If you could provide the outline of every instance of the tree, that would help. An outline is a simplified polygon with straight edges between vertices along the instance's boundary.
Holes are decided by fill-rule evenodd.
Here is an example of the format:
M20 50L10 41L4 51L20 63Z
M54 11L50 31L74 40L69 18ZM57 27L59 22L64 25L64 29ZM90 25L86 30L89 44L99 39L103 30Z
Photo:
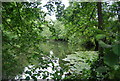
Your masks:
M3 26L2 27L3 31L2 29L3 35L2 34L3 42L2 43L3 49L2 48L3 54L3 59L2 57L3 64L2 69L3 67L3 79L14 79L16 75L23 72L24 67L26 66L29 58L27 57L32 55L29 55L34 53L33 49L34 50L39 51L38 48L39 41L42 40L42 36L40 36L41 28L41 24L45 22L44 19L44 17L45 13L41 11L41 9L37 7L39 3L34 3L20 2L22 3L14 2L4 2L2 8L3 6L2 15L3 13L2 18L3 22L2 23Z
M53 56L50 56L50 55L40 50L40 45L41 45L40 41L46 40L45 36L42 35L43 27L44 26L48 28L51 33L51 38L49 37L47 38L52 39L67 39L67 42L72 46L80 45L87 49L82 50L78 49L72 54L68 56L72 61L69 62L67 67L70 67L74 73L71 76L69 72L70 77L66 75L65 79L72 79L70 78L76 79L87 80L89 77L89 80L119 80L120 67L119 64L120 53L119 49L120 45L120 36L119 31L118 31L120 27L119 18L119 2L115 2L110 5L109 3L105 2L104 3L100 2L84 2L86 3L78 2L70 2L70 6L65 9L64 10L64 6L61 1L57 0L53 0L55 1L50 1L44 6L47 8L49 12L48 13L44 13L40 7L40 3L30 2L23 2L19 3L17 2L3 3L2 17L3 21L2 27L3 35L2 34L3 40L3 50L2 48L3 54L3 79L14 79L16 75L18 75L22 73L24 68L25 67L29 64L34 65L35 62L36 66L31 69L31 71L26 71L26 74L29 74L34 80L38 79L35 77L41 75L39 73L43 73L43 79L45 79L50 75L54 76L51 78L56 80L61 79L64 72L63 71L69 71L68 68L64 70L62 69L64 68L59 69L55 65L53 61L53 60L57 59ZM36 68L45 69L48 67L51 62L53 68L52 69L56 71L55 73L51 73L47 71L40 71L36 74L32 74L32 71L35 71ZM52 15L52 14L56 13L57 21L51 22L53 21L46 21L45 18L46 14ZM81 68L83 69L79 69L79 66L83 66L87 68L88 69ZM74 67L73 65L75 62L76 66ZM30 79L29 75L26 79ZM94 55L94 53L98 54L99 55ZM97 56L99 56L97 61ZM84 52L84 51L88 51L89 52ZM93 51L95 52L91 52L91 50ZM84 55L79 55L82 54Z

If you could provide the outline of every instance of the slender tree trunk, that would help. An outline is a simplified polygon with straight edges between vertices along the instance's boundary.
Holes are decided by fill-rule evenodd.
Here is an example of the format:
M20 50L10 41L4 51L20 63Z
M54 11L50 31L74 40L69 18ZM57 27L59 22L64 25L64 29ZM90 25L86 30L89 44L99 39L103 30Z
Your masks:
M98 14L97 12L98 16L98 29L101 29L102 31L102 26L103 22L102 17L102 2L97 2L97 10ZM95 49L97 52L99 49L99 45L97 40L95 39L96 48Z
M102 65L103 65L104 61L103 63L103 52L99 45L97 40L95 38L95 43L96 45L95 50L100 52L99 57L98 55L98 59L95 63L95 65L94 63L91 67L92 72L91 73L92 77L91 80L96 80L97 76L95 75L97 75L96 71L92 70L97 68ZM102 16L102 2L97 2L97 7L98 21L98 29L102 29L100 30L104 29L102 27L103 23Z
M103 29L102 24L103 26L102 13L102 2L98 2L97 4L98 14L98 29L102 30ZM100 60L103 56L103 51L101 47L100 47L98 43L98 49L100 53L99 56L99 58ZM101 40L105 42L106 41L105 38ZM97 40L97 42L98 42L98 41Z
M102 29L102 25L103 23L102 20L103 22L102 17L102 3L100 2L97 3L98 16L98 29Z

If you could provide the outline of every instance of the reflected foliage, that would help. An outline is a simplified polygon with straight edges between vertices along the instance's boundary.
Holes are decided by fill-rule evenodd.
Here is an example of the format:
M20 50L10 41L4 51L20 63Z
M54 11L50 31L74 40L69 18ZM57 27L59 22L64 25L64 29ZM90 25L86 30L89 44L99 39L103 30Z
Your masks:
M111 4L108 2L69 2L69 6L65 9L65 5L59 0L48 1L44 6L49 12L44 12L41 6L41 2L2 2L2 31L3 32L2 36L3 40L2 44L3 58L2 57L3 64L2 69L3 67L3 77L2 75L3 80L8 79L19 79L23 78L27 80L32 79L37 80L38 78L43 79L49 79L60 80L62 79L67 80L71 79L74 80L78 80L87 81L85 80L100 81L114 80L118 81L120 79L119 74L120 76L120 32L119 34L120 28L120 2L112 2ZM57 20L54 21L49 19L49 20L45 19L47 15L51 16L55 14Z

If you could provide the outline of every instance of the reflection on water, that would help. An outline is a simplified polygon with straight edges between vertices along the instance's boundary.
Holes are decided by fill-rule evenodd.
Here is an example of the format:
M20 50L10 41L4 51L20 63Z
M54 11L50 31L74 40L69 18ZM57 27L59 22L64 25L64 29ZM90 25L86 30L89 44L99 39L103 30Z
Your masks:
M51 79L55 76L52 75L55 74L58 70L58 74L57 72L58 76L61 75L59 72L61 69L60 64L59 66L60 62L59 64L59 58L52 55L54 54L52 50L50 50L50 54L48 58L44 57L41 58L46 59L51 59L52 62L48 64L50 66L45 68L44 69L39 67L40 68L35 68L37 66L33 65L29 65L28 67L25 67L23 74L18 76L18 75L14 78L17 79L26 79L26 77L30 77L28 78L32 79L31 76L33 75L35 75L35 77L38 79L43 79L45 74L47 75L47 78L45 79ZM65 76L65 74L68 72L64 72L61 77L62 80ZM36 75L34 74L38 74L40 75ZM34 69L34 72L33 70Z
M55 41L47 41L49 42L45 42L41 43L40 47L40 51L41 50L44 52L49 53L50 51L54 53L54 55L60 58L62 58L71 51L74 50L68 46L67 42Z
M49 79L53 78L52 79L57 77L59 79L63 79L67 73L64 69L66 68L65 65L66 62L61 59L63 59L67 57L65 56L75 53L77 51L79 51L83 49L83 47L82 49L79 45L77 46L73 46L67 43L68 42L59 41L55 41L51 40L53 41L41 42L40 43L39 51L40 49L42 52L43 53L39 53L36 57L34 57L35 55L33 54L34 59L33 57L32 60L32 64L30 63L27 64L27 67L25 67L23 72L21 76L21 74L16 76L15 79L25 79L25 78L29 79L33 78L40 79ZM44 55L43 56L39 55L42 54ZM44 56L46 54L48 55ZM20 65L19 67L21 67ZM44 64L41 64L42 63Z
M65 58L66 55L73 53L76 51L81 50L83 50L83 47L82 49L80 45L72 46L73 45L66 43L68 42L58 41L48 41L46 42L41 42L40 49L41 50L44 52L49 53L51 51L55 54L53 55L61 59L64 58Z
M31 77L30 78L29 73L25 74L27 73L25 72L31 72L31 75L38 74L40 74L35 76L37 79L41 79L43 78L43 74L45 74L45 73L42 72L46 72L46 76L47 75L50 75L46 77L48 78L46 79L52 79L50 78L54 77L49 74L54 74L56 71L56 70L58 71L58 75L60 75L59 71L64 67L64 63L62 59L66 57L66 55L73 53L73 52L79 48L75 47L73 48L71 44L70 46L67 42L59 41L48 41L46 42L41 42L40 45L40 50L44 52L42 53L46 53L49 54L49 57L41 57L44 59L51 59L51 60L53 63L54 64L50 63L48 65L49 67L43 69L41 68L36 68L36 65L35 67L36 63L35 65L28 65L28 67L25 67L24 71L22 75L16 76L16 79L24 79L29 76L30 79ZM61 76L63 79L66 73L65 71ZM47 74L48 71L50 73L48 74ZM36 69L33 71L31 70ZM55 67L55 69L52 68ZM38 64L39 66L39 61Z

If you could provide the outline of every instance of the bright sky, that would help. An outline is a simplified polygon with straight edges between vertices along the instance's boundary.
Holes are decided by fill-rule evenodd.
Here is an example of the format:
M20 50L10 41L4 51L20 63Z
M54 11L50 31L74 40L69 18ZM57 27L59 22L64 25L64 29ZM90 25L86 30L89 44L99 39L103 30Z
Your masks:
M55 13L51 16L47 15L46 17L46 21L47 19L49 22L50 19L54 21L56 20ZM65 6L65 8L69 6L69 1L67 0L61 0L62 2ZM41 6L43 6L50 0L43 0L40 2L42 2ZM47 9L45 8L41 9L45 12L47 12Z
M44 18L49 21L51 20L55 21L56 19L55 14L55 12L52 16L48 15ZM69 5L69 1L71 0L61 0L62 2L65 6L66 9ZM39 6L43 6L46 5L47 2L51 0L41 0L42 4ZM48 8L43 7L43 9L41 9L45 12L48 12L47 9ZM110 6L113 2L114 1L109 1ZM32 0L28 0L26 1L30 1ZM106 1L108 0L104 0L102 1Z
M69 0L61 0L62 2L65 6L66 7L70 6L69 5ZM44 5L49 1L51 0L42 0L41 3L42 1L42 5Z

